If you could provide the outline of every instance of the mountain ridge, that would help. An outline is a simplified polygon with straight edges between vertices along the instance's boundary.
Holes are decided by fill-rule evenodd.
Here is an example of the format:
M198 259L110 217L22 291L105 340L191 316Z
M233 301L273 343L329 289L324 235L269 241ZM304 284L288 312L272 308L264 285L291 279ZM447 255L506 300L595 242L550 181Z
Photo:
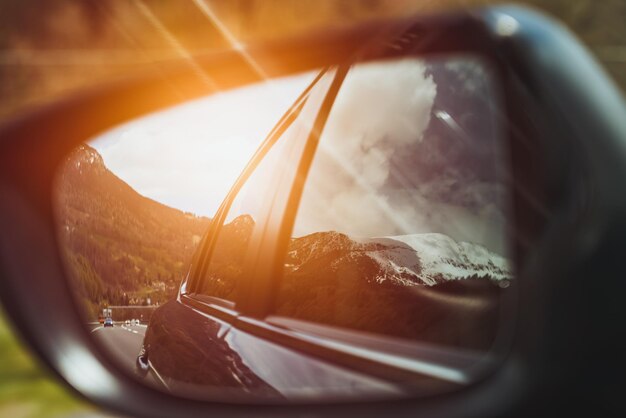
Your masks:
M305 267L316 259L327 257L331 251L335 253L335 258L331 263L331 268L338 263L341 257L353 257L356 253L370 257L381 268L375 279L379 284L387 280L397 281L405 285L424 285L431 286L451 280L465 279L471 277L485 277L495 281L512 278L506 259L478 244L463 242L457 242L447 235L436 233L429 233L373 238L354 238L336 231L318 232L292 239L287 256L286 266L291 272Z

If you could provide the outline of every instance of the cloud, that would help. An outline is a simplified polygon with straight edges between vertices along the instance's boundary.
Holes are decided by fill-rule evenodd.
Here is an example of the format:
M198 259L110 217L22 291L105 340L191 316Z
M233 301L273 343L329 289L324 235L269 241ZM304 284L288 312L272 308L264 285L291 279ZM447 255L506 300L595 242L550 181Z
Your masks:
M431 123L442 123L431 118L437 100L438 90L432 68L417 59L361 64L349 72L333 106L308 178L293 235L299 236L318 231L335 230L357 237L372 237L430 232L440 232L460 241L477 242L503 254L505 245L504 228L505 220L499 203L503 194L502 188L493 182L481 180L468 169L454 166L446 158L446 142L458 134L446 127L425 140ZM436 157L441 160L441 170L424 176L416 168L417 161ZM474 85L469 76L462 79L463 87L471 93ZM457 161L463 167L463 154L455 153ZM448 65L446 71L454 71L456 67ZM445 89L455 88L446 84ZM482 164L493 163L482 160ZM467 142L464 147L473 146Z
M406 146L421 141L423 133L429 123L431 110L436 94L436 86L431 77L425 75L426 68L422 62L411 59L384 63L376 63L364 64L354 67L347 76L335 102L325 130L325 144L332 143L336 153L349 164L356 173L375 187L382 186L389 173L390 157L398 147Z
M333 229L361 236L372 236L389 231L391 223L398 230L411 227L406 222L410 216L401 214L398 205L393 204L381 191L390 176L392 157L400 149L407 148L422 141L423 134L429 123L432 107L436 94L436 86L432 78L426 75L426 67L422 62L412 59L398 61L362 64L355 67L349 72L334 104L320 142L320 151L315 158L302 205L301 220L296 229L296 234L310 233L316 230Z

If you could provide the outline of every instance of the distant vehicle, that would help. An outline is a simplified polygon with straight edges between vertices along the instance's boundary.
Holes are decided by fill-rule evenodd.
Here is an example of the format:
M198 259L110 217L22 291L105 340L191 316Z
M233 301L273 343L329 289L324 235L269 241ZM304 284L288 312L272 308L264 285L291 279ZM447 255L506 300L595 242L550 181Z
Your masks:
M113 327L113 323L112 318L108 317L104 319L104 327Z
M125 325L131 325L131 321L130 320L126 320L125 323Z

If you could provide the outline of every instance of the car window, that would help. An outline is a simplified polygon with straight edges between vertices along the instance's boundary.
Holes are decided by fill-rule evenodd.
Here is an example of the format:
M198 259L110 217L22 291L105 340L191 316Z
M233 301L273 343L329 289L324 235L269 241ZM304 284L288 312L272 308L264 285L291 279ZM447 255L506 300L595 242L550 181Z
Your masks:
M510 284L512 273L507 257L506 216L506 160L497 123L497 93L491 85L488 68L475 59L463 58L425 61L413 59L359 64L349 71L332 108L305 184L284 266L284 273L275 305L276 317L289 317L354 330L399 338L478 348L489 346L495 338L501 294Z
M334 76L334 70L325 73L317 82L303 102L296 110L296 118L286 128L245 182L230 204L214 245L207 268L204 274L199 294L232 301L236 299L239 282L243 279L246 273L246 264L250 254L249 250L255 236L263 233L262 223L276 204L277 187L285 177L289 177L286 172L294 172L300 161L300 156L324 96Z

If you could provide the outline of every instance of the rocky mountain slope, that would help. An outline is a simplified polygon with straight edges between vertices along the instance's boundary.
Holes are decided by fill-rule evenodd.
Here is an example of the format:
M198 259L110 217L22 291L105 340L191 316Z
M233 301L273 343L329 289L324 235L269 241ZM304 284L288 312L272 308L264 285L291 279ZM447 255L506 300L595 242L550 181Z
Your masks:
M354 263L359 258L369 259L372 269L366 276L365 280L381 283L388 281L401 285L424 285L431 286L451 280L467 279L473 277L482 277L497 281L512 278L508 264L505 258L488 250L481 245L465 242L457 242L444 234L430 233L367 239L355 239L337 232L331 231L316 233L294 239L290 245L286 266L290 272L308 268L312 265L326 264L330 259L330 268L337 268L342 264Z

